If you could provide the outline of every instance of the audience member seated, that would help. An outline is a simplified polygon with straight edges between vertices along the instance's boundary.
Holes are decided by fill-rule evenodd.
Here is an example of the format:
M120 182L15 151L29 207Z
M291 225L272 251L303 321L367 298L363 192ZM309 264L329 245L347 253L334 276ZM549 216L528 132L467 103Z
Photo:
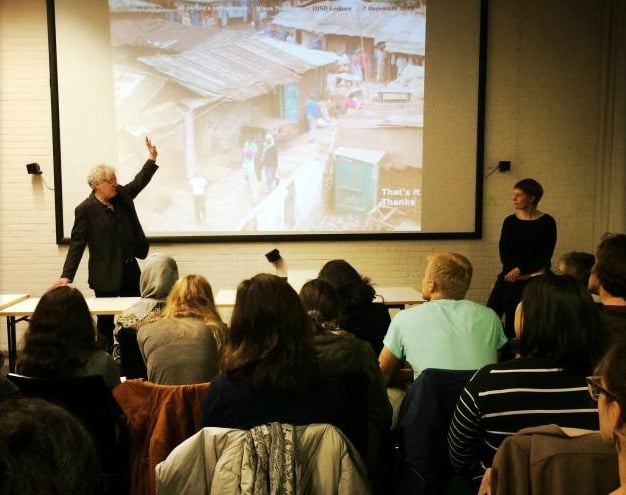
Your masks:
M208 281L202 275L188 275L179 279L171 290L160 318L156 321L144 325L139 329L137 337L140 350L147 366L149 381L163 385L177 385L210 382L218 371L218 353L223 341L226 328L216 308L211 287Z
M312 327L297 293L285 280L275 275L259 274L240 283L238 288L227 339L220 360L221 373L213 380L203 404L201 425L245 429L272 422L302 425L317 423L329 423L339 428L363 454L367 433L353 430L358 417L368 415L366 410L357 411L349 399L349 392L341 381L321 376L313 345Z
M33 313L27 330L24 336L24 346L16 368L19 374L39 378L53 378L62 379L80 376L101 375L109 389L120 383L117 367L109 354L97 348L94 322L82 293L77 289L67 286L60 286L50 290L42 296Z
M472 476L477 487L485 469L491 466L495 452L504 439L523 428L553 423L565 427L597 429L598 420L594 405L587 392L586 378L604 352L608 341L595 304L589 292L569 275L559 276L549 272L533 279L523 291L522 299L516 310L515 330L520 340L520 358L497 364L485 366L474 375L462 393L454 414L448 437L452 464L459 473Z
M375 355L379 354L382 348L382 341L390 322L390 317L388 309L383 303L374 302L376 291L370 282L369 278L360 275L347 261L340 259L328 261L319 272L318 278L325 280L335 287L341 302L341 309L338 321L339 327L370 343Z
M600 304L601 316L606 326L612 332L614 339L621 340L626 338L626 235L622 234L608 235L603 238L597 249L596 256L596 262L592 270L589 280L589 290L598 295Z
M362 373L367 377L368 401L368 442L366 462L372 479L377 477L377 470L381 462L380 455L381 439L388 433L391 423L392 411L376 356L368 343L341 329L337 325L340 303L337 293L331 284L321 279L307 281L301 288L300 297L308 316L314 324L314 334L313 341L322 373L328 376L340 377L347 374Z
M595 258L592 253L571 251L560 256L557 262L557 266L556 273L560 275L570 275L577 279L582 284L587 288L592 268L595 262Z
M132 329L136 331L144 324L156 319L160 314L165 304L165 300L174 284L179 277L177 263L173 258L158 253L149 257L142 269L140 280L140 288L141 300L116 317L116 322L113 332L114 341L112 355L117 364L121 363L121 356L118 335L121 329Z
M615 448L617 452L620 477L620 486L609 495L622 495L626 493L626 447L622 449L622 444L626 442L626 342L622 341L615 344L607 353L600 363L596 371L596 376L588 377L589 391L594 400L598 402L598 409L601 435L604 440Z
M0 493L5 494L35 495L50 494L93 495L99 493L99 465L97 453L90 435L74 416L59 406L37 398L16 397L0 403Z
M378 358L386 384L410 382L426 368L436 368L454 370L472 370L497 361L499 348L507 342L500 320L494 311L487 307L464 298L471 282L472 266L468 259L458 253L442 252L429 256L422 285L422 295L427 302L399 312L394 318L384 339L384 346ZM413 369L402 369L404 359Z

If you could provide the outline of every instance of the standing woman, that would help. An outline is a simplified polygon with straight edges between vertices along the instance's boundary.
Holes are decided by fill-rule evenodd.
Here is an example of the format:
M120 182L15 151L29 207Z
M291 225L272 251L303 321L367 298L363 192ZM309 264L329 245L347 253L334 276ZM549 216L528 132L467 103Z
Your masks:
M557 237L557 227L553 217L537 209L538 204L543 195L543 188L536 180L529 178L518 181L514 186L512 197L515 212L504 219L499 242L499 252L503 270L498 276L487 303L501 318L504 314L504 328L507 338L511 339L515 336L514 325L515 309L521 298L522 291L532 277L545 273L550 267Z

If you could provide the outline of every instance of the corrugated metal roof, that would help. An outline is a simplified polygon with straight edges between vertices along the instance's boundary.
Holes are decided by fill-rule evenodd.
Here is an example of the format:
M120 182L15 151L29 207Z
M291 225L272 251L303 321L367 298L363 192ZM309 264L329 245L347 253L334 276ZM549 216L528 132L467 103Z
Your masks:
M191 25L184 25L180 23L167 21L160 19L149 18L137 20L116 19L111 22L111 38L113 47L129 46L148 47L174 53L204 46L216 46L230 43L244 38L250 35L232 30L220 30Z
M285 27L302 30L319 34L330 34L373 38L375 43L385 42L387 52L398 52L415 55L425 55L425 41L426 15L420 10L403 10L386 3L367 3L354 0L347 2L326 1L305 7L290 7L283 10L273 18L273 23Z
M334 53L311 50L284 42L273 40L255 35L239 42L222 45L213 49L191 50L178 55L140 57L139 61L166 75L184 87L205 98L223 98L240 101L267 93L277 86L297 81L302 74L314 68L333 63L338 59Z

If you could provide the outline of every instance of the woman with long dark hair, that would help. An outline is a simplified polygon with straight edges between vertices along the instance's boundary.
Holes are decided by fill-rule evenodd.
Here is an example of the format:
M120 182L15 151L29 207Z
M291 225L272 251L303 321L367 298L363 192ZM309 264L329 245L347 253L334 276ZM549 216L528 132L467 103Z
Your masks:
M345 386L337 380L322 377L313 345L312 325L296 292L284 279L271 274L259 274L239 284L227 339L221 357L221 373L212 382L203 405L201 426L214 426L247 429L264 423L275 422L302 425L317 423L329 423L341 429L356 445L363 444L362 439L356 438L351 426L355 422ZM360 414L367 415L364 409Z
M23 351L17 363L17 372L24 375L40 378L67 378L90 375L102 375L106 384L111 388L120 382L116 366L110 355L96 347L96 332L93 319L82 293L78 290L69 286L60 286L50 290L43 295L36 307L25 335Z
M524 291L516 312L515 329L520 341L520 358L506 362L483 367L473 376L460 397L449 432L449 443L452 462L458 472L474 476L479 481L486 467L490 467L496 451L502 441L522 428L554 423L562 426L597 430L598 420L594 405L587 392L586 379L607 347L608 336L601 322L597 308L587 289L569 275L559 276L549 272L532 280Z

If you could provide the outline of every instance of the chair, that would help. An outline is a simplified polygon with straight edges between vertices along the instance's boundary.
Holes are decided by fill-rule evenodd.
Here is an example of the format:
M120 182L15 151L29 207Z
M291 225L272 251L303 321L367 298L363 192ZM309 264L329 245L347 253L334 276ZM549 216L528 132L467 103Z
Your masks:
M341 382L345 386L347 407L349 408L351 421L346 427L345 433L351 440L353 444L363 459L367 459L368 429L369 408L368 379L365 373L355 372L335 375L334 378Z
M517 495L529 495L537 493L548 493L552 495L605 494L613 492L620 484L618 465L618 457L614 446L604 442L598 431L579 430L567 428L561 428L556 425L546 425L537 427L526 428L507 438L500 446L494 458L491 475L491 495L507 495L513 493Z
M364 463L354 447L338 428L328 424L317 424L298 426L271 423L245 430L211 427L204 428L177 446L164 461L156 466L156 495L183 495L235 493L291 493L281 489L287 480L294 481L288 473L300 472L295 481L296 486L290 485L294 493L317 494L333 493L339 495L369 495L371 491Z
M147 367L141 354L137 340L137 329L133 328L122 328L118 330L117 337L119 345L121 366L120 375L126 377L126 379L144 378L147 379Z
M397 427L392 433L397 457L396 461L395 492L399 494L439 495L445 493L447 484L455 476L448 455L447 433L458 399L464 387L476 370L451 370L430 368L423 371L412 384L402 402Z
M127 494L129 489L129 463L130 441L125 416L100 375L62 379L36 378L10 373L6 376L19 390L23 395L37 397L59 405L75 415L82 423L93 438L100 458L102 493L113 495Z
M127 417L131 438L131 483L130 492L134 495L155 495L154 476L156 465L167 457L174 447L199 430L202 404L210 384L205 383L186 385L161 385L138 379L125 381L113 389L113 395Z

